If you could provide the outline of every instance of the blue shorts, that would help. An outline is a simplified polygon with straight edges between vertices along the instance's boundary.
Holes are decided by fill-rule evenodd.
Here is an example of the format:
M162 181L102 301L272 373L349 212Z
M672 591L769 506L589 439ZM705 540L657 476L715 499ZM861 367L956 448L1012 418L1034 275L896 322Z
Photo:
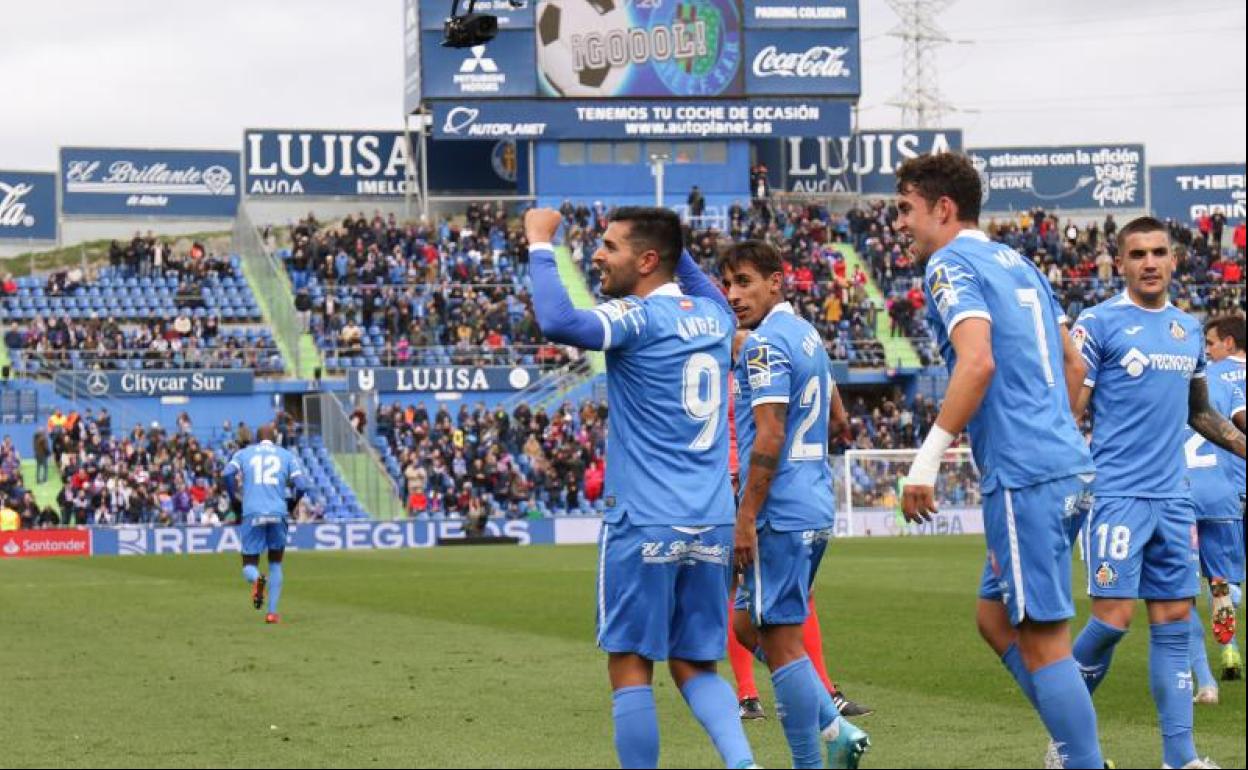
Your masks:
M1006 605L1011 624L1018 625L1025 619L1041 622L1054 622L1071 618L1075 614L1071 583L1071 546L1091 509L1090 478L1072 476L1018 489L1000 488L983 496L985 534L988 548L979 594L980 599L1001 601Z
M1244 524L1243 519L1210 519L1197 521L1200 567L1201 574L1208 579L1218 578L1233 584L1242 583L1245 579L1245 557Z
M608 653L632 653L654 661L672 658L694 661L717 661L725 656L728 631L728 610L725 600L732 583L733 526L704 527L634 526L625 516L619 523L603 525L600 537L597 594L597 644Z
M779 532L767 525L758 532L758 556L751 568L745 571L734 605L737 610L749 610L752 622L758 627L774 625L800 625L806 621L810 596L816 573L833 533L832 529Z
M288 524L284 518L258 517L244 519L241 525L241 554L249 556L256 556L265 551L282 551L286 548L288 535Z
M1194 505L1190 498L1161 498L1102 497L1097 499L1084 534L1085 557L1088 571L1088 592L1091 597L1156 600L1179 600L1194 597L1199 590L1197 530Z

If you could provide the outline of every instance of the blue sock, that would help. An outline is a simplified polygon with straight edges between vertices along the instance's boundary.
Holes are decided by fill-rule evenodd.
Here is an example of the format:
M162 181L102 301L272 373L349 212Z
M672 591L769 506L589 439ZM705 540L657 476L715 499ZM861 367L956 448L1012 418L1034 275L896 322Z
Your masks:
M1157 708L1163 743L1163 762L1172 767L1182 767L1197 757L1193 735L1193 706L1188 654L1190 631L1189 621L1177 621L1169 623L1150 625L1150 688Z
M1204 636L1204 626L1195 605L1191 609L1189 628L1189 663L1199 687L1216 686L1216 681L1210 668Z
M1023 662L1021 654L1016 643L1012 642L1001 657L1001 661L1016 681L1025 696L1034 708L1039 709L1031 673L1027 669Z
M1115 647L1125 634L1127 630L1117 628L1106 623L1095 617L1091 617L1086 625L1075 641L1073 649L1073 656L1078 665L1087 686L1089 693L1093 693L1107 674Z
M820 699L818 690L822 689L809 659L804 656L772 672L772 679L776 700L776 709L792 754L794 768L819 768L823 766L823 753L819 722Z
M257 566L248 564L243 567L242 573L245 581L250 584L255 582L259 576L259 571Z
M615 745L621 768L657 768L659 753L659 728L652 688L648 685L616 689L613 694L613 718L615 730Z
M1064 758L1063 767L1103 768L1097 728L1097 717L1090 694L1081 677L1079 668L1072 657L1067 657L1037 670L1030 675L1036 707L1053 741L1057 743Z
M276 615L283 583L283 565L280 563L270 563L270 573L268 583L268 612Z
M715 673L706 672L686 681L681 692L691 710L712 740L728 769L746 767L753 764L753 756L738 713L738 704L732 687Z

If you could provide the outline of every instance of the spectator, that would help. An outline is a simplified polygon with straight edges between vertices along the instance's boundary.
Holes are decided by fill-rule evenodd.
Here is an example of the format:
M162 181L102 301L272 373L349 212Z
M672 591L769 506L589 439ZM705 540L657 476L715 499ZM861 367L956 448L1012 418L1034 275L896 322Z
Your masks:
M51 449L49 443L47 433L42 430L38 430L33 437L33 455L36 462L36 483L43 484L48 481L48 459L51 453Z

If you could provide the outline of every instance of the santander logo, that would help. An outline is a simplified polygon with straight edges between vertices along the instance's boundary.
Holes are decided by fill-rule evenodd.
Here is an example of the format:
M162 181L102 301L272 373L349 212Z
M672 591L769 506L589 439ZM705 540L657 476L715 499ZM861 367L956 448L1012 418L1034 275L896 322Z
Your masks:
M849 51L848 47L815 46L802 53L781 53L775 45L761 49L753 60L754 75L758 77L780 76L785 77L820 78L850 78L851 72L844 60Z

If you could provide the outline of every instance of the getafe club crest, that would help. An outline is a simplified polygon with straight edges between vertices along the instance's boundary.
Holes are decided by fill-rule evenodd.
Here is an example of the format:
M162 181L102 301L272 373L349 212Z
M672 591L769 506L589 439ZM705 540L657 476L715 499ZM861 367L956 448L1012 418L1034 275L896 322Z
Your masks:
M1180 341L1185 340L1187 336L1187 332L1178 320L1172 320L1169 327L1170 333L1173 338Z
M1114 585L1118 578L1118 574L1112 565L1107 562L1102 562L1096 571L1094 577L1097 586L1103 589L1108 588Z

